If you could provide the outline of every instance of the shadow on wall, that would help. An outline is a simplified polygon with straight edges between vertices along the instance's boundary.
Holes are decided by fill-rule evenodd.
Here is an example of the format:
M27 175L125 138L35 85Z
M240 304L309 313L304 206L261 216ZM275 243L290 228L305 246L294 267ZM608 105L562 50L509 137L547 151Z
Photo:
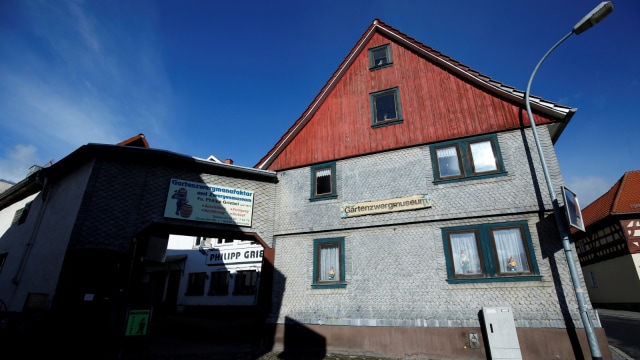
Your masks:
M284 351L278 357L285 360L300 359L300 355L304 353L304 359L313 360L317 359L320 360L325 358L326 354L326 339L322 336L306 327L302 324L286 316L284 330Z

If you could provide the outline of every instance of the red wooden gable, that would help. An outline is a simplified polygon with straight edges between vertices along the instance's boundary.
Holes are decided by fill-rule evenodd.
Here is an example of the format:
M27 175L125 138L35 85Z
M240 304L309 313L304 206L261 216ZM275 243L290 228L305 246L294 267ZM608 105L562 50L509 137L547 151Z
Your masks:
M305 112L256 166L261 169L282 170L382 151L519 128L529 124L524 102L524 93L493 80L457 62L376 20L365 33ZM370 93L398 87L403 123L372 128ZM531 104L537 124L556 124L550 130L555 141L575 110L530 95ZM392 66L370 71L368 49L387 44L390 46Z

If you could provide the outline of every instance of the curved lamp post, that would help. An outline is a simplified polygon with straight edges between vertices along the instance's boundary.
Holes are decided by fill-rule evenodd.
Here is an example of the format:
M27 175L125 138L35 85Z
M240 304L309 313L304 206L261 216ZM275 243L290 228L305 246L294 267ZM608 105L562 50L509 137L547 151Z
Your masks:
M564 225L557 199L550 177L541 145L538 136L534 118L531 111L529 95L532 81L539 67L552 51L573 34L579 35L599 22L612 12L614 7L612 1L607 1L601 3L589 13L573 27L572 31L567 34L552 47L547 52L537 64L529 80L525 94L525 102L527 111L544 174L549 193L553 206L555 218L562 241L563 246L578 304L580 313L590 347L592 358L595 360L602 360L602 355L592 325L585 306L584 291L581 287L577 273L577 269L574 260L567 230Z

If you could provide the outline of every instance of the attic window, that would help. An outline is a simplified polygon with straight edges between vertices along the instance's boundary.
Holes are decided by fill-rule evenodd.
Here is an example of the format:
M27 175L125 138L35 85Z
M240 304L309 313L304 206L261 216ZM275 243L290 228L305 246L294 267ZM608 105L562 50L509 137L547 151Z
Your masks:
M387 43L387 45L382 46L370 49L369 48L370 70L373 70L392 65L390 47Z
M370 94L372 117L372 126L376 127L399 123L402 122L402 113L399 100L399 93L397 88L394 88Z
M11 225L19 225L24 223L25 222L29 212L32 202L27 202L24 207L16 211L13 219Z

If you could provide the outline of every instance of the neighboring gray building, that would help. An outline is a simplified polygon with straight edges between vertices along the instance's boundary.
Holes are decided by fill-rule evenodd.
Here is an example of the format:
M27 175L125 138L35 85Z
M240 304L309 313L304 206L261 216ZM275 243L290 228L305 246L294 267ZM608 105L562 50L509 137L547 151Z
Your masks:
M14 185L16 184L12 182L4 179L0 179L0 193L4 192L5 191Z

